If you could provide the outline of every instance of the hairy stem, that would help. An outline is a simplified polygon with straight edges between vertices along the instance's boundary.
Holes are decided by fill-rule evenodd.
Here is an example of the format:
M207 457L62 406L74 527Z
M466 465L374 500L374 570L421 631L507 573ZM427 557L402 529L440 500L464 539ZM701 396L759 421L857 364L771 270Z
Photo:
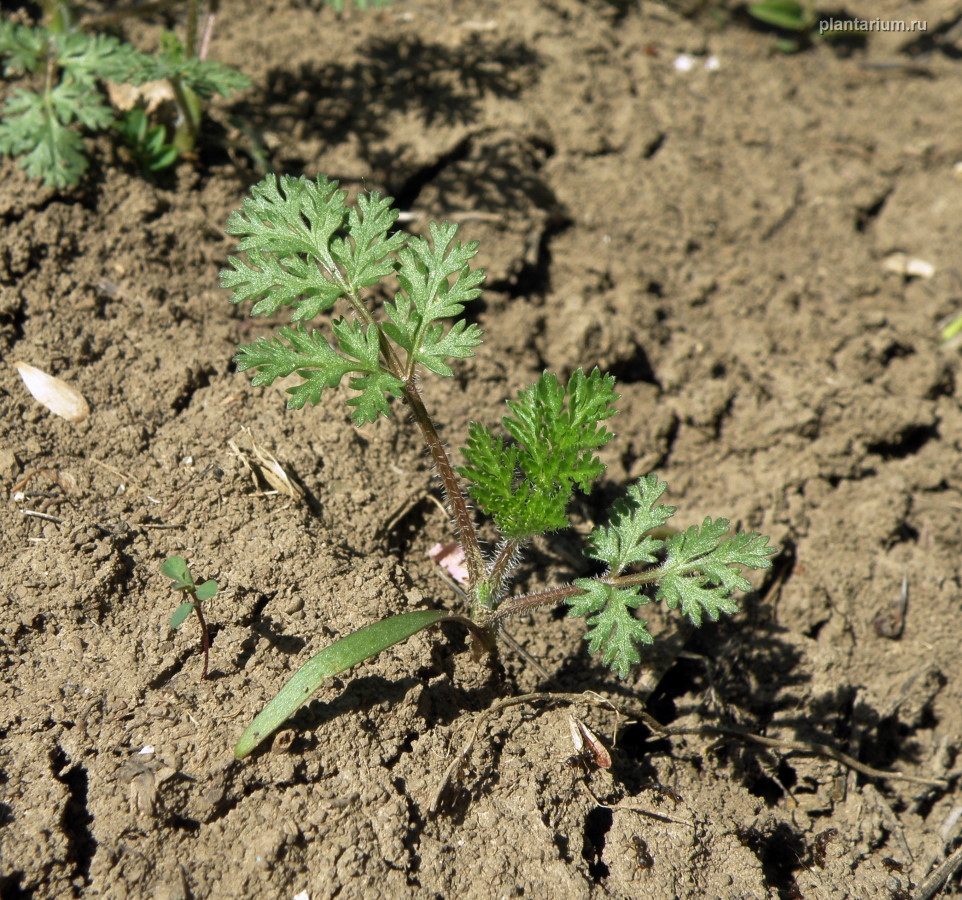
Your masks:
M413 379L404 382L404 399L410 409L428 447L445 491L450 510L453 514L460 543L465 553L470 585L474 587L483 579L485 572L484 562L474 525L459 481L456 476L444 446L418 392Z
M521 614L537 607L554 604L585 592L575 584L568 584L517 597L510 598L500 605L494 620L496 624L508 617ZM622 576L604 577L596 580L621 588L656 582L663 572L660 568L645 572Z
M506 580L517 559L522 542L517 539L508 539L503 542L500 547L493 565L492 565L488 579L492 587L492 593L495 600L499 600L504 590Z

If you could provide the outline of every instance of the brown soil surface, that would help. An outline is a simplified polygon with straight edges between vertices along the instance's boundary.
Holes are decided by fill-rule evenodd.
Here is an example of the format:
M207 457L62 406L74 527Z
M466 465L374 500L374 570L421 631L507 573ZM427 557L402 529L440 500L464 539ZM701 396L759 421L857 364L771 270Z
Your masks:
M958 783L962 717L959 559L962 552L962 396L957 348L939 343L939 323L962 306L958 253L962 222L962 87L949 0L870 4L860 16L927 20L927 38L879 32L847 54L823 43L795 56L776 53L773 38L718 7L691 16L666 6L563 0L398 3L381 12L334 14L316 2L226 3L213 49L254 78L249 91L212 109L214 138L200 162L152 185L104 140L81 188L57 195L2 163L0 262L0 532L0 894L5 898L694 898L909 898L962 839ZM602 484L576 508L576 529L537 544L519 574L527 591L585 574L574 551L630 481L654 469L668 481L683 525L720 514L770 535L780 552L736 617L690 634L676 618L654 615L664 647L634 679L621 683L587 654L579 623L549 610L512 625L510 634L536 662L505 647L505 683L494 686L458 631L423 633L323 689L266 750L238 763L231 754L237 735L298 664L334 637L392 612L459 602L426 551L452 535L421 445L404 416L356 430L337 395L306 411L287 411L279 389L252 389L230 362L235 344L267 330L230 304L216 277L232 247L221 228L258 175L236 122L259 134L278 172L326 175L393 195L421 229L428 218L461 217L463 238L480 241L488 288L476 311L488 340L450 379L424 379L426 401L453 446L471 418L496 424L506 399L546 367L559 372L598 365L618 375L622 398ZM698 733L667 739L591 703L514 705L488 720L443 810L431 816L430 798L482 712L503 696L536 690L593 693ZM158 567L173 552L223 588L210 604L212 679L202 684L192 621L172 636L166 624L176 601ZM87 396L93 412L79 425L52 416L29 397L12 363L19 359L69 380ZM301 502L256 486L228 442L246 447L245 428L292 473L307 495ZM862 773L828 756L709 733L706 726L740 727L773 739L825 745L887 772L949 781L950 789ZM572 768L568 716L574 711L614 749L609 773ZM905 277L884 265L895 251L932 263L934 278ZM149 47L159 21L130 34ZM962 895L957 875L942 895Z

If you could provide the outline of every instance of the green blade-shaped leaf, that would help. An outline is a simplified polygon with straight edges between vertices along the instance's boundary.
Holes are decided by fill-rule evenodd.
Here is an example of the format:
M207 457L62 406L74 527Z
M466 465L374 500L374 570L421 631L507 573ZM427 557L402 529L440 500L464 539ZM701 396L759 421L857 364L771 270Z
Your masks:
M756 3L749 6L748 10L750 15L762 22L785 30L804 31L814 23L802 4L796 0L763 0L763 2Z
M315 655L297 671L274 698L256 717L235 745L235 756L242 759L278 728L305 703L325 679L348 669L422 630L449 617L448 613L438 610L421 610L391 617L360 629L340 639Z
M195 583L185 560L179 556L171 556L161 565L161 572L175 583L171 586L175 589L184 590L194 589Z
M177 629L187 618L195 608L195 603L191 602L185 602L180 604L171 617L169 625L170 629Z

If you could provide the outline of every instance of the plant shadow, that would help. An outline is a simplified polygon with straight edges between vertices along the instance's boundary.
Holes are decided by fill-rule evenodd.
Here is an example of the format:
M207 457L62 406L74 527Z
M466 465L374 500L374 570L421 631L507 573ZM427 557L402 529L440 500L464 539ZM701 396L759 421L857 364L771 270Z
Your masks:
M397 165L412 145L392 140L389 151L376 145L396 133L398 116L413 115L425 129L470 125L480 118L486 98L512 99L537 80L541 60L536 52L520 40L505 40L477 33L454 47L410 34L376 38L365 45L363 59L304 64L294 68L277 67L269 72L260 93L234 104L232 112L260 130L290 134L295 144L316 135L329 145L355 142L359 156L389 181L396 180ZM287 160L293 170L297 160Z

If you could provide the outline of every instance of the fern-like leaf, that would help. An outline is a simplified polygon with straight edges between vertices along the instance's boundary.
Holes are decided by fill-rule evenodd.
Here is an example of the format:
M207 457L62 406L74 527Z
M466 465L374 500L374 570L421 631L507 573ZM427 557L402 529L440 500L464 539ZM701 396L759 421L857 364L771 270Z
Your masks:
M547 372L530 388L520 393L516 401L509 401L508 408L514 415L504 417L503 424L516 443L510 445L481 426L472 426L464 453L468 464L458 470L471 484L471 492L478 504L492 516L504 537L520 539L565 527L568 523L566 509L576 487L584 491L605 468L593 451L605 444L613 435L599 423L614 414L614 377L602 375L596 368L589 376L579 369L571 377L565 389L554 374Z
M648 532L661 527L676 512L674 507L662 505L654 506L667 488L667 484L659 481L656 475L650 474L636 484L629 487L626 498L615 503L610 516L610 526L596 528L589 537L589 555L608 564L611 574L619 574L631 564L652 564L657 561L656 554L664 547L664 542L652 537Z
M635 618L633 610L650 602L637 587L619 588L601 581L590 579L578 579L574 584L584 592L569 600L569 616L585 617L587 628L586 637L590 652L601 656L602 661L622 677L627 677L630 669L640 661L639 645L653 644L653 639L644 620Z
M702 624L703 614L716 621L720 614L737 612L738 606L732 595L734 591L749 591L752 585L740 574L739 567L759 569L770 567L773 550L767 544L767 538L761 534L740 532L728 538L729 520L706 517L701 526L691 526L685 532L673 536L666 541L667 554L664 562L656 571L658 586L657 599L665 602L669 608L680 608L696 626Z
M249 77L237 70L218 62L187 55L185 47L178 37L170 31L162 34L160 49L154 57L142 57L135 76L141 81L165 80L180 83L205 100L217 95L228 97L234 92L248 87L251 83Z
M413 237L399 254L398 278L401 288L394 301L386 304L388 319L383 326L385 333L407 352L409 372L418 364L446 377L453 373L445 360L452 358L466 358L473 355L473 348L481 343L481 330L477 325L458 322L446 331L441 320L460 315L466 303L479 296L484 273L481 269L470 269L469 262L476 256L478 245L476 241L463 245L454 241L457 225L431 223L429 227L430 240L419 237Z
M4 74L7 76L39 71L43 68L49 35L46 29L30 27L3 19L0 23L0 58L5 59Z
M369 194L358 195L356 206L349 210L346 229L350 236L349 240L338 238L332 243L332 254L343 267L347 281L355 292L373 285L393 272L395 265L392 257L404 244L407 236L402 233L388 234L398 218L398 212L391 207L392 198L380 196L379 192L374 191Z
M694 526L664 539L652 537L651 531L662 528L676 508L657 504L668 486L651 473L629 488L626 499L614 503L609 526L596 528L589 538L589 555L609 566L603 579L582 579L574 583L584 592L568 599L569 615L587 617L589 646L622 675L637 661L637 645L652 642L643 624L639 627L629 611L650 600L641 593L644 584L657 586L654 598L682 611L697 627L705 616L716 621L721 613L737 613L738 605L732 594L751 590L751 584L741 573L741 567L758 569L770 567L773 550L767 543L767 538L757 533L738 532L729 535L729 520L706 518L700 527ZM638 575L622 575L623 571L633 565L647 566Z

